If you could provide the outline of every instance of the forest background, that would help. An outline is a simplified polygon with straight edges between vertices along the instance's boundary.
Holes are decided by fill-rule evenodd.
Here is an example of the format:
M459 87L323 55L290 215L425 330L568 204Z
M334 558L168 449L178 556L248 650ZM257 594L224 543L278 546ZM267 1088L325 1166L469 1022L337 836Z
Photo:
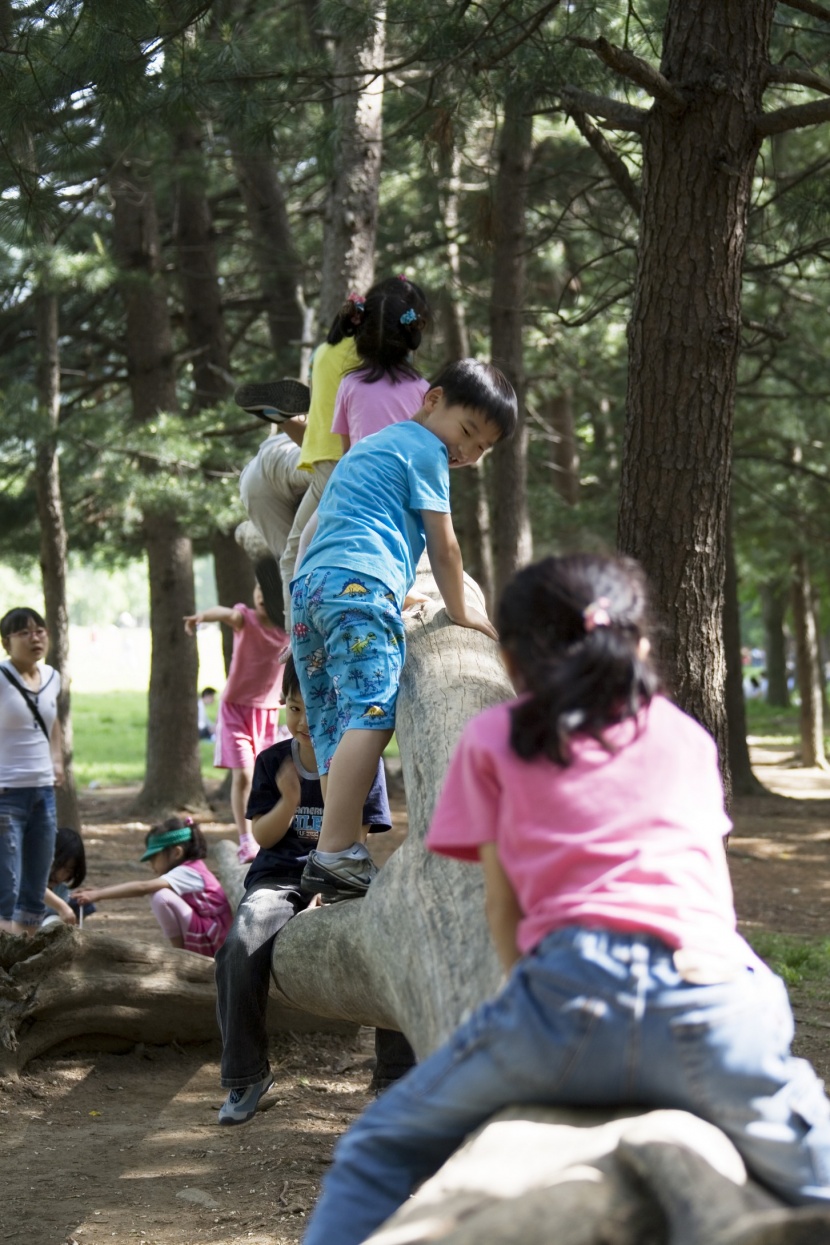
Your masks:
M752 790L741 687L740 609L762 627L771 702L787 703L786 630L797 658L804 763L824 763L821 601L830 588L824 518L829 478L826 345L830 244L830 6L810 0L306 0L265 5L237 0L110 0L0 5L0 562L27 574L39 561L56 666L70 674L66 565L148 566L152 643L146 776L137 807L146 814L204 801L196 728L197 658L180 620L194 609L194 554L213 558L217 601L249 599L251 567L233 538L241 512L237 478L266 431L232 404L238 382L300 374L346 294L401 270L426 288L437 315L417 362L426 375L460 354L490 357L507 371L521 396L521 431L475 471L454 472L454 515L467 566L491 601L514 568L535 552L616 546L642 559L655 587L662 666L679 702L714 731L736 790ZM78 821L71 783L61 816ZM71 763L71 704L62 704Z

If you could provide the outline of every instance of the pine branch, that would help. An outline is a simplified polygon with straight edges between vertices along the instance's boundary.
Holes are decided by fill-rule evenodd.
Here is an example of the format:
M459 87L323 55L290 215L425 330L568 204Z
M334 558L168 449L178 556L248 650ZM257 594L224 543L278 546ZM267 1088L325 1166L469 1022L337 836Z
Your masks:
M786 7L802 12L819 20L830 22L830 9L823 5L816 3L815 0L778 0Z
M568 41L578 46L591 50L607 65L617 73L627 78L644 89L649 94L664 103L672 110L679 111L685 108L687 99L659 71L646 61L619 47L602 37L593 40L573 35Z
M631 176L624 162L617 154L602 134L589 120L585 113L574 107L569 113L580 132L607 168L612 180L632 208L639 214L641 202L639 188Z
M763 113L756 117L756 129L760 135L767 136L817 124L830 120L830 99L823 99L799 105L778 109L768 113Z
M621 101L591 93L575 87L565 86L559 92L564 108L570 112L575 109L608 122L610 128L641 133L647 115L646 111L627 104ZM554 108L537 110L541 113L561 112L562 106Z
M797 84L830 95L830 78L825 77L810 70L793 68L780 64L768 65L766 78L768 83L774 83Z

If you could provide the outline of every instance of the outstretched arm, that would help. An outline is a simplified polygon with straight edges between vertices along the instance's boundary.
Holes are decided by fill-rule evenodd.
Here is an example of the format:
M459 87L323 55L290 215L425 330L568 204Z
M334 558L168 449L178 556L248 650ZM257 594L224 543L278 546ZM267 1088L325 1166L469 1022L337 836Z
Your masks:
M449 513L423 510L421 514L425 530L427 550L434 578L442 597L450 619L458 625L478 630L496 640L499 636L485 614L467 605L464 592L462 556Z
M170 883L162 877L139 880L100 888L81 887L71 892L72 897L81 906L106 900L138 897L151 894L161 889L170 888Z
M184 618L184 624L187 634L194 635L197 627L201 622L218 621L229 626L235 631L239 631L244 625L244 618L240 611L232 608L218 605Z

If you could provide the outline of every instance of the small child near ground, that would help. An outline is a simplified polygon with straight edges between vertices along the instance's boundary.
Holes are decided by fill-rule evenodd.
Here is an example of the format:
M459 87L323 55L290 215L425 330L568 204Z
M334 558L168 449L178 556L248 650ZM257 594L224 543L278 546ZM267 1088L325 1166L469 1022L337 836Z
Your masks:
M216 689L207 685L200 693L197 709L198 713L197 725L199 739L214 742L215 738L215 727L207 712L207 708L215 702L216 696Z
M47 924L59 920L71 925L78 923L79 913L86 917L92 915L96 910L95 904L87 903L81 909L71 895L72 890L81 886L86 877L86 866L85 849L81 835L74 828L62 827L57 830L53 862L49 877L49 885L44 896L44 902L49 910L43 923Z
M223 888L204 862L208 847L201 831L189 818L173 817L149 830L145 842L146 849L140 859L148 863L154 876L150 879L123 883L101 888L84 887L75 890L72 895L78 904L97 903L146 895L150 897L151 907L164 935L172 946L213 957L224 942L232 921L232 912Z
M271 619L266 610L261 587L258 582L254 587L253 609L240 602L233 607L215 606L184 619L185 630L192 636L201 622L218 621L234 631L233 655L227 681L222 693L216 727L215 767L231 769L231 807L239 837L239 857L243 862L252 859L257 850L245 812L250 789L256 755L280 738L279 712L283 673L281 658L288 643L287 633Z
M286 661L283 683L287 726L292 739L278 742L258 755L248 807L254 835L261 848L245 878L245 892L230 931L216 961L218 1012L223 1044L221 1084L230 1091L218 1114L220 1124L243 1124L253 1117L260 1100L274 1082L269 1069L266 1013L274 938L285 924L309 902L300 893L299 879L309 851L317 841L323 814L323 804L315 757L293 660ZM363 833L389 830L391 822L381 762L363 809Z
M714 742L705 730L661 695L649 657L645 579L632 560L584 556L547 559L520 572L506 588L496 615L504 661L519 698L487 710L467 724L450 765L427 838L429 849L483 866L487 917L508 980L495 998L481 1005L450 1040L369 1108L340 1144L303 1245L358 1245L455 1151L465 1137L508 1103L685 1109L722 1129L740 1152L750 1173L788 1203L830 1205L830 1105L810 1064L789 1054L793 1023L784 985L738 935L723 841L729 829Z
M421 408L423 398L429 386L412 362L412 355L419 347L423 331L429 323L430 309L421 288L401 276L376 284L363 299L353 294L343 313L354 325L354 341L359 364L344 376L337 391L331 432L340 435L344 453L365 437L391 424L409 419Z
M402 607L425 547L450 620L496 638L487 616L466 605L462 561L450 514L449 469L474 465L490 447L514 432L517 416L516 395L499 369L475 360L463 360L447 366L427 392L420 410L409 420L385 428L352 448L334 472L318 510L318 525L292 586L292 645L312 737L324 784L325 809L318 850L311 852L303 877L303 891L334 899L362 896L376 872L358 835L362 805L395 723L395 705L405 649Z

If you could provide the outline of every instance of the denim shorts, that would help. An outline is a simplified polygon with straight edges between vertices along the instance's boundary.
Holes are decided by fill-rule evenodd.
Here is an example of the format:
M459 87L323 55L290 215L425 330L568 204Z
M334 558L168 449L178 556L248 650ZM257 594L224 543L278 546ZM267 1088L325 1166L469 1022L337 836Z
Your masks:
M348 729L394 729L395 706L405 654L405 629L394 595L386 585L370 576L353 574L338 568L316 568L292 583L292 648L319 771L326 774L339 741Z
M53 861L56 830L56 809L54 787L0 788L0 919L30 927L39 925L45 913L44 895Z

